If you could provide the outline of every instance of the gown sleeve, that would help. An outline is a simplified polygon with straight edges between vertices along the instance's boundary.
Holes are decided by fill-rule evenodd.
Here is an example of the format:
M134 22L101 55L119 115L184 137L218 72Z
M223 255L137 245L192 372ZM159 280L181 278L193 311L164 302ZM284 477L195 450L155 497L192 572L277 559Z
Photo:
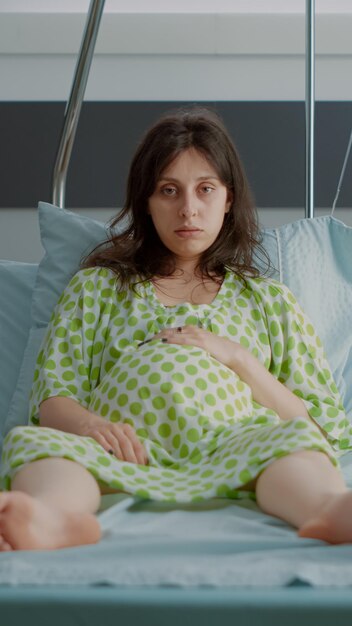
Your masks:
M113 289L116 289L116 277L106 268L90 268L79 272L73 277L61 296L54 310L37 359L30 399L29 423L39 425L39 406L45 399L55 396L63 396L71 398L86 408L88 408L92 391L99 384L105 343L107 337L112 306Z
M302 309L293 294L286 285L274 282L269 287L270 296L264 305L268 330L268 334L271 350L271 360L269 371L303 401L309 415L319 426L323 431L328 441L336 451L343 451L352 447L352 427L346 416L345 410L324 351L322 343L309 318Z

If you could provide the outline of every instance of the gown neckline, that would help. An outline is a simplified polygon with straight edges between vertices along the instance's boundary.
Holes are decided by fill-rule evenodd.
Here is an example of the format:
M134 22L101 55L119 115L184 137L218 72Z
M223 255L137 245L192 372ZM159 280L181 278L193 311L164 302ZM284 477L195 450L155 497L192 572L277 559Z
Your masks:
M145 283L146 294L149 301L153 306L159 310L175 312L180 308L186 307L195 310L201 310L205 308L212 308L223 302L225 294L228 289L228 281L231 273L227 270L219 290L213 299L210 303L203 303L197 304L186 301L180 302L174 305L164 305L158 297L154 286L151 280Z

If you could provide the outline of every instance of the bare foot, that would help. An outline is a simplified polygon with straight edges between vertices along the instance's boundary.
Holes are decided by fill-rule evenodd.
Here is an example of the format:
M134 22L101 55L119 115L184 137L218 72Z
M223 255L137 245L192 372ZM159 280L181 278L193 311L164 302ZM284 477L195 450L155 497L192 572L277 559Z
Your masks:
M95 516L89 513L73 513L49 507L43 502L20 491L0 492L0 551L19 550L47 550L87 544L97 543L101 536L100 526Z
M347 491L332 498L326 506L320 511L319 515L308 521L299 529L298 533L300 537L319 539L327 542L333 544L352 543L352 491Z

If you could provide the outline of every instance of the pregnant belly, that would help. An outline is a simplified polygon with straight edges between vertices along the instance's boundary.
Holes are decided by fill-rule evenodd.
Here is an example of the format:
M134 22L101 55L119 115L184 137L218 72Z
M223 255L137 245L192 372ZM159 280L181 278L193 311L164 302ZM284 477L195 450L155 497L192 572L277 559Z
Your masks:
M229 423L234 423L247 416L251 403L251 390L234 372L213 358L202 349L196 347L165 344L157 340L133 351L126 352L103 378L91 396L90 410L114 422L123 422L131 424L141 438L150 440L173 453L178 450L182 457L182 445L189 449L209 432Z

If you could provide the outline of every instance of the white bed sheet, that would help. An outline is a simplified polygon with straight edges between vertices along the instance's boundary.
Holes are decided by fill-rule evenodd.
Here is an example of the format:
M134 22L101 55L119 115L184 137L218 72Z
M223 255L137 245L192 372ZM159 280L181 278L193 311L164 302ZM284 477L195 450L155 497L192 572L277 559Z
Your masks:
M298 582L314 586L347 587L352 586L352 545L332 546L320 541L299 538L294 529L279 520L261 513L252 500L233 501L220 499L197 504L177 505L145 501L121 494L114 496L104 496L104 505L110 507L98 513L104 534L100 544L53 551L0 553L0 583L11 585L28 584L51 585L184 586L239 587L274 587L291 585ZM352 487L352 453L348 453L341 460L346 481Z

